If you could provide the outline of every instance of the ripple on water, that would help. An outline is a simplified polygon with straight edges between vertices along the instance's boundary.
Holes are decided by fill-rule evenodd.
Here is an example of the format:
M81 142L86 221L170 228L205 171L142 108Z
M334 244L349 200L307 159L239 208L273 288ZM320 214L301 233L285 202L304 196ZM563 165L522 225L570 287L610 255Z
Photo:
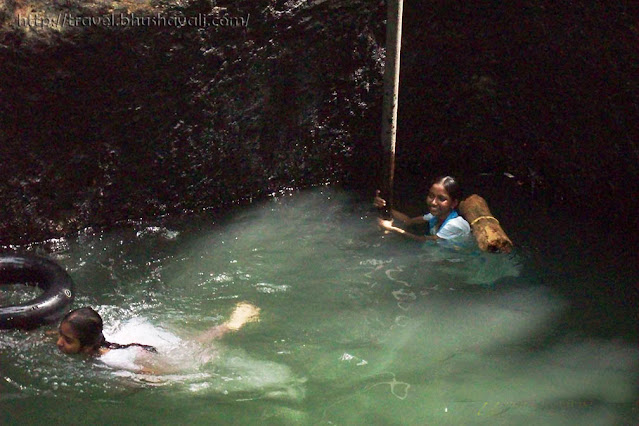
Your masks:
M279 285L262 282L255 284L256 290L262 293L268 294L284 292L288 291L291 287L289 285L281 284Z

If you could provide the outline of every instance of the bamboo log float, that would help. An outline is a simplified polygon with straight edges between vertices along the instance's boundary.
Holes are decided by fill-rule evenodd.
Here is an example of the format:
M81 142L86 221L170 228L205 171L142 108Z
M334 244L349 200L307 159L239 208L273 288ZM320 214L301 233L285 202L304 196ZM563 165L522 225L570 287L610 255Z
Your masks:
M481 250L489 252L501 252L508 253L512 250L513 244L501 227L498 220L492 214L485 200L477 194L473 194L462 201L459 206L459 210L461 214L471 226L472 232Z

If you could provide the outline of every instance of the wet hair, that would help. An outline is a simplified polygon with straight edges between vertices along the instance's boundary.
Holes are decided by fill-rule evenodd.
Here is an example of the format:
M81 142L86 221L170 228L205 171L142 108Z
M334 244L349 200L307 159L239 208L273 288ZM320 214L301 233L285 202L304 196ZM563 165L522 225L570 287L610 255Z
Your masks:
M436 178L433 184L441 184L447 192L453 201L454 200L461 201L463 195L461 187L457 180L453 177L449 176L441 176Z
M93 353L103 347L110 349L122 349L134 346L139 346L150 352L157 352L156 348L152 346L136 343L132 343L123 345L111 342L107 342L103 334L103 322L101 316L93 309L89 307L84 307L72 311L66 314L62 319L60 324L67 322L71 326L74 332L75 336L83 347L90 347Z

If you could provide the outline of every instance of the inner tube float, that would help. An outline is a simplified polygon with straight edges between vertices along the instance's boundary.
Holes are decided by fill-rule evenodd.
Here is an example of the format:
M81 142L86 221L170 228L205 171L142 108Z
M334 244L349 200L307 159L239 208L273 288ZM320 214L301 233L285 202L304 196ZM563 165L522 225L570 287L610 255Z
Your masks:
M23 283L36 286L42 289L43 293L29 302L12 306L0 306L0 329L32 329L57 320L65 313L66 309L72 302L74 297L73 290L73 283L70 277L62 267L48 259L36 256L0 255L0 285Z

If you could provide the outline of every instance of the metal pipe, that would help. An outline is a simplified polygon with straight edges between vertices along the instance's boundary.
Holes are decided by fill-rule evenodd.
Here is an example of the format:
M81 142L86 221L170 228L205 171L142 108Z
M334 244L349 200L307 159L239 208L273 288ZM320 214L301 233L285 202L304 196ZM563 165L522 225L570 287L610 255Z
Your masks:
M385 216L389 215L393 200L393 195L395 164L395 155L399 90L401 43L403 0L388 0L387 9L386 42L386 51L384 77L384 91L382 121L382 143L385 153L385 178L383 192L386 202L387 211Z

